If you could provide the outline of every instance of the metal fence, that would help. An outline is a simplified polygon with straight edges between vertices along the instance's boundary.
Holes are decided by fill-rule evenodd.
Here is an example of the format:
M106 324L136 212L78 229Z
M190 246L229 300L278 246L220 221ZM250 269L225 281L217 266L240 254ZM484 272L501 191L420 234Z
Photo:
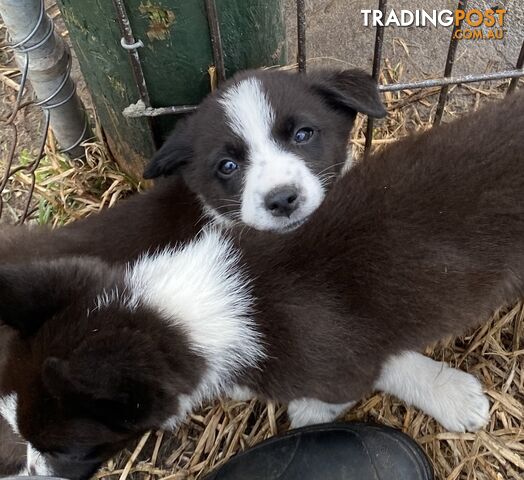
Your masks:
M25 210L20 221L24 222L30 215L31 198L35 184L35 172L43 156L49 120L49 109L55 107L49 103L59 92L44 100L21 102L25 90L27 74L24 70L18 94L12 114L7 119L1 120L1 124L13 129L13 140L7 158L7 168L3 178L0 182L0 195L11 177L21 170L32 176L32 182ZM519 77L524 77L524 41L515 65L515 69L483 74L472 74L453 77L452 73L458 41L455 31L461 27L462 21L454 25L441 78L424 80L408 83L396 83L378 86L380 91L387 92L441 87L433 123L440 123L448 97L449 86L468 83L511 79L506 92L511 93L516 87ZM145 106L142 111L136 111L131 115L136 116L181 115L194 111L197 105L179 105L157 108L151 106L147 84L140 60L139 49L143 44L134 37L123 0L113 0L116 16L122 35L121 44L128 52L134 79L139 95ZM30 165L13 166L17 135L14 119L21 110L31 104L41 105L44 109L45 121L45 130L40 143L37 157ZM225 80L224 55L215 0L205 0L206 12L209 26L210 38L218 84ZM299 73L307 70L305 0L296 0L297 28L297 62ZM378 26L376 30L372 71L372 76L378 83L381 67L381 61L385 30L385 26ZM369 151L373 141L373 119L368 118L366 131L365 152ZM378 0L378 7L385 16L387 0ZM456 8L464 11L467 7L467 0L459 0ZM12 47L22 51L29 38ZM2 212L2 200L0 196L0 216Z

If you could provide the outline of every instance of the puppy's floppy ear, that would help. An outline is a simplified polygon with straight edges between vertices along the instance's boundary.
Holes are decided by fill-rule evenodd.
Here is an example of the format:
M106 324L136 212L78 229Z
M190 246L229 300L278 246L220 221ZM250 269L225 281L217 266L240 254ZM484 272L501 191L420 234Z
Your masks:
M36 262L24 264L8 264L0 265L0 321L18 331L24 338L35 334L45 322L69 304L75 291L81 292L85 285L88 277L80 267L79 262L73 259L63 260Z
M179 120L173 132L167 139L157 152L153 156L151 160L144 170L143 177L146 179L153 179L162 176L174 175L182 167L191 161L193 156L192 139L192 130L189 125L189 121L191 117Z
M344 70L342 71L326 71L313 73L310 75L312 82L312 88L325 99L328 104L338 110L345 111L353 114L357 112L363 113L372 117L381 118L386 115L386 111L380 98L377 84L370 75L360 70Z
M47 268L43 265L28 264L24 265L1 265L0 270L0 321L19 331L22 336L29 336L35 333L44 322L60 310L64 302L60 295L60 286L55 284L57 276L45 276Z

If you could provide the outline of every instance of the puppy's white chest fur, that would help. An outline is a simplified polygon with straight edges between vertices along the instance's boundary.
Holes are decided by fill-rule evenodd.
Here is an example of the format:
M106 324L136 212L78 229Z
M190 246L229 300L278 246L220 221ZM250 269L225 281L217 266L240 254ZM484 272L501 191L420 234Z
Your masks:
M196 390L190 395L180 395L179 400L179 411L177 416L184 415L202 401L222 394L242 370L256 366L265 357L259 333L252 319L253 300L248 278L243 274L239 264L239 253L217 228L205 230L196 241L177 249L168 249L141 259L127 271L125 283L130 296L126 301L127 306L132 309L139 303L147 305L158 311L167 323L180 327L187 333L192 349L206 360L206 370ZM170 427L178 422L173 419L168 422Z

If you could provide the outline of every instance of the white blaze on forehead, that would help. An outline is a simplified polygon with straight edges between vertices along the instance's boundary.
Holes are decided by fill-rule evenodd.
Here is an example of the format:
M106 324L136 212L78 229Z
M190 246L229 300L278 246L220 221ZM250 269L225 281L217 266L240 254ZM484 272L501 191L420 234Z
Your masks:
M258 147L264 144L267 140L274 122L274 112L264 91L261 82L255 78L248 78L231 87L224 92L223 97L219 102L224 108L229 121L230 126L235 133L247 143L250 148Z
M248 163L244 178L244 185L242 194L241 217L243 222L262 230L276 230L285 228L290 224L303 220L319 206L324 196L324 192L319 178L314 175L301 157L285 149L276 142L272 135L276 115L260 81L256 78L249 78L239 82L225 91L219 102L224 109L230 128L246 144L248 153ZM298 192L299 207L289 217L274 217L265 207L265 197L273 190L287 186L294 187Z
M6 421L10 426L15 433L19 434L17 419L17 394L12 393L0 398L0 414Z

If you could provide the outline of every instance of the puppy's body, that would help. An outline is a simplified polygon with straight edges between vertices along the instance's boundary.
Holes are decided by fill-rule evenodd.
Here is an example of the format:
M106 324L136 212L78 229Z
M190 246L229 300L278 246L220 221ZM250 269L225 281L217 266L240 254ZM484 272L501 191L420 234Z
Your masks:
M191 240L207 221L199 201L179 179L167 179L158 182L153 189L143 194L138 194L121 202L112 208L73 223L64 227L53 230L43 227L12 227L4 225L0 234L0 264L24 264L31 261L81 255L99 258L110 264L115 265L134 260L141 254L148 251L152 252L167 245L176 245ZM21 438L13 432L4 419L0 417L0 475L16 474L26 461L25 447ZM7 357L7 345L13 334L12 330L2 326L0 330L0 366Z
M273 242L274 249L268 250L269 240L259 233L249 232L242 237L244 262L253 279L257 310L265 313L260 325L266 339L268 358L261 372L253 371L245 381L246 385L266 393L278 391L278 398L314 397L334 404L360 398L375 382L386 359L402 350L418 350L438 339L459 333L485 319L497 308L524 293L524 97L520 94L511 99L414 138L407 138L358 165L335 185L328 199L317 211L308 225L290 234L286 242ZM339 206L336 214L330 206L331 200Z
M115 264L133 260L146 251L153 251L160 247L186 242L193 238L202 227L206 220L199 201L179 179L167 179L161 181L151 190L124 200L112 208L57 229L51 230L44 227L16 227L2 226L0 249L0 262L23 262L36 259L55 258L73 255L78 256L82 255L97 257L111 264Z
M328 197L306 225L284 237L254 231L241 233L242 252L222 233L211 230L191 245L146 256L123 273L98 262L65 261L33 264L22 268L4 267L0 273L1 317L20 332L11 345L2 392L7 417L14 418L22 434L44 454L53 472L81 479L121 443L150 428L175 424L201 400L234 391L251 391L262 396L291 402L290 409L296 419L330 419L344 406L377 387L400 395L458 429L477 429L487 421L488 403L473 377L405 350L417 350L446 335L457 334L487 318L494 309L524 293L524 137L524 96L520 94L459 121L401 141L357 166L337 183ZM45 309L40 308L42 295L49 299ZM39 278L28 289L28 278Z

